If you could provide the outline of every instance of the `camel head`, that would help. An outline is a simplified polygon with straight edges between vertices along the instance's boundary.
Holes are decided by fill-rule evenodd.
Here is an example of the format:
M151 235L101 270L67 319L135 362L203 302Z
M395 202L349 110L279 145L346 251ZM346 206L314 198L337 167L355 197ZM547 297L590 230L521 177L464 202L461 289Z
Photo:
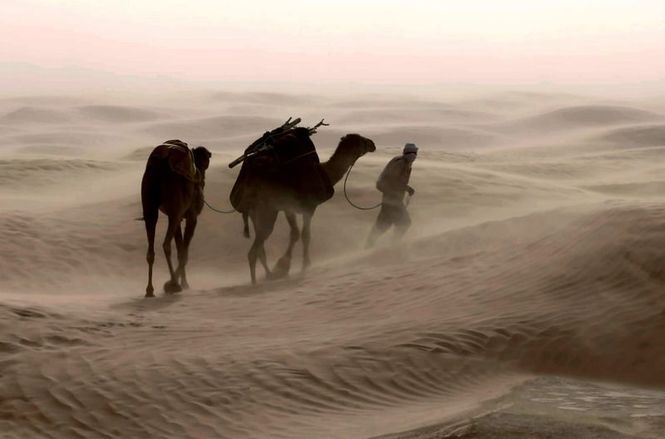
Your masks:
M208 169L210 162L211 154L206 148L202 146L198 146L192 150L195 164L197 169L204 171Z
M348 134L341 138L337 149L339 152L343 152L353 157L354 160L364 155L369 152L374 152L376 149L375 145L373 141L358 134L352 133L353 134Z
M335 151L328 161L321 164L324 170L333 184L336 184L356 161L359 158L369 152L374 152L376 148L373 141L358 134L348 134L341 138L339 143Z

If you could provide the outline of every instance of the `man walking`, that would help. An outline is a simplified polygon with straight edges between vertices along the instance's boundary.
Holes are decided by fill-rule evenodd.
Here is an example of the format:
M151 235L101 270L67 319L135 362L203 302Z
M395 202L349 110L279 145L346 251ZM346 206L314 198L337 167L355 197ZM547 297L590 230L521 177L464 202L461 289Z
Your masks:
M404 147L402 155L392 158L380 175L376 185L377 189L383 193L381 208L375 223L367 240L366 247L372 247L378 237L388 230L389 226L394 225L396 238L402 237L412 223L404 203L404 195L406 191L411 197L416 191L408 184L413 163L417 156L418 149L414 143L407 143Z

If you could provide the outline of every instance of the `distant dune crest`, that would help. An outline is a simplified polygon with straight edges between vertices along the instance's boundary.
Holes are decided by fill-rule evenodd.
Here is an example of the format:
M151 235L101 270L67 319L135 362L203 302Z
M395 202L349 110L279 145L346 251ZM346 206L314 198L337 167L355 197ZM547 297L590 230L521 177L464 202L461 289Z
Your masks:
M505 125L504 129L519 130L534 133L541 131L547 132L554 131L564 131L572 129L587 129L600 126L610 126L619 124L640 123L663 119L662 115L652 112L624 106L588 105L562 108L533 116L529 116L516 121L509 122Z
M155 120L164 117L164 115L156 111L149 110L125 106L103 105L89 105L78 108L82 115L105 122L116 123L141 122Z
M12 111L0 117L0 123L7 124L14 124L23 125L28 124L32 125L39 124L65 124L71 121L71 117L63 111L51 109L35 107L23 107Z

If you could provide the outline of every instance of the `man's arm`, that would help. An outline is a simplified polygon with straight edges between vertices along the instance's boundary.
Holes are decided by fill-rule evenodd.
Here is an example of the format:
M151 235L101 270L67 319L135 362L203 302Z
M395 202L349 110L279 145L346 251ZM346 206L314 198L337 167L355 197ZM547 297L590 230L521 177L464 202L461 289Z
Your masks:
M398 179L398 190L402 192L407 192L411 195L415 194L415 190L408 184L409 182L411 172L410 163L403 159L402 159L395 163L399 166Z

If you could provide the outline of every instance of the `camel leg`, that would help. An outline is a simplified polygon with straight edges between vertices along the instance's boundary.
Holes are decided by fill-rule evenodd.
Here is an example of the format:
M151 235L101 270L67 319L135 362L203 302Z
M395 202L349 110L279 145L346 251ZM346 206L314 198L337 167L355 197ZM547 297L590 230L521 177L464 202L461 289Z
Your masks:
M303 214L303 227L302 231L303 253L303 261L302 270L305 271L311 264L310 256L309 252L309 248L311 240L311 223L314 212L307 212Z
M288 247L285 253L278 261L274 267L272 272L273 278L279 278L287 276L289 273L291 265L292 251L300 236L300 231L298 227L296 216L293 212L284 212L290 228L290 235Z
M174 239L176 247L178 264L175 270L176 281L182 286L182 274L184 267L182 262L184 257L183 244L182 228L180 226L175 228Z
M184 236L184 241L181 250L179 254L179 265L181 285L183 289L187 290L189 287L186 276L186 266L188 262L188 255L189 247L195 231L197 224L197 217L189 218L186 221Z
M264 245L265 240L269 237L273 230L278 211L270 209L264 211L257 209L252 216L252 220L254 224L255 232L255 239L249 251L248 256L252 284L256 284L256 262L259 257L267 275L269 277L271 273L267 265L267 260Z
M154 245L156 225L158 217L158 210L154 208L154 213L152 210L144 209L144 219L148 243L148 248L146 258L148 265L148 284L147 284L145 297L154 297L154 289L152 281L153 270L153 266L155 258L155 254Z
M248 215L247 211L242 213L243 225L243 235L244 237L249 239L250 237L249 227L248 220Z
M265 240L260 237L256 235L253 243L249 250L248 257L250 272L251 280L252 284L256 284L256 265L257 257L259 253L263 253L265 256L265 251L263 248L263 244Z
M272 273L267 263L267 258L264 245L262 245L258 253L258 258L266 273L266 277L268 278L272 278Z
M259 236L257 232L258 228L258 221L254 213L251 217L255 230L255 238L252 244L248 253L248 260L250 271L250 275L252 284L255 285L256 283L256 264L257 256L259 249L262 245L262 241L259 241Z
M171 278L171 279L164 284L164 291L167 293L173 293L180 292L181 288L177 280L176 272L173 267L173 264L171 260L171 242L176 234L176 228L180 228L180 219L169 215L168 220L168 224L165 238L163 244L164 253L166 258Z
M141 197L143 216L148 243L146 258L148 265L148 282L145 297L154 297L154 289L152 281L155 256L154 246L156 226L159 214L159 187L156 183L156 176L153 170L149 167L147 167L141 182Z

